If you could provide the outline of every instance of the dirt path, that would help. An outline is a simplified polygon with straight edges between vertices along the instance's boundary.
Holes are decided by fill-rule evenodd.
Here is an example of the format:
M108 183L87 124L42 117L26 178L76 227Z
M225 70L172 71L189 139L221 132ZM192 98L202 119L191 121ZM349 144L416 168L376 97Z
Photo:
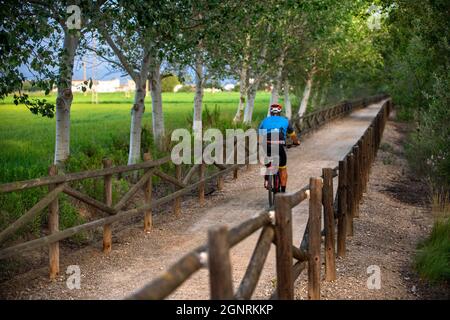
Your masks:
M82 249L69 255L61 252L61 278L54 282L46 280L47 272L46 268L31 271L0 284L0 296L5 298L40 299L121 299L158 275L182 255L205 241L208 228L216 224L225 224L231 227L252 216L265 208L267 204L266 193L262 187L262 178L259 173L259 168L255 166L248 171L244 170L237 181L227 181L223 192L216 192L207 197L206 205L200 206L193 199L183 202L183 215L182 219L167 218L165 223L156 223L155 229L149 234L143 234L140 225L133 226L115 236L112 253L106 256L101 253L99 244ZM288 189L296 190L306 185L310 176L319 176L323 167L335 167L362 134L383 103L378 103L354 112L349 116L326 125L306 138L300 147L289 150L288 161L289 182ZM181 299L201 299L208 298L208 275L206 270L201 270L179 288L170 298ZM244 273L259 234L255 234L232 249L233 276L236 288ZM272 247L259 284L253 298L266 298L274 289L275 271L274 247ZM296 206L293 212L294 242L299 245L307 217L307 203ZM81 267L81 290L69 290L66 286L66 266L75 264Z

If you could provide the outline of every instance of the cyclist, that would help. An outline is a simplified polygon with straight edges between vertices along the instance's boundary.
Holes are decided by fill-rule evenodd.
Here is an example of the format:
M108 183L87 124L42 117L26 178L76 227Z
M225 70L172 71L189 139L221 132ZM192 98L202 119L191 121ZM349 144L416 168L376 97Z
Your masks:
M281 192L285 192L286 188L288 175L287 174L287 157L285 148L287 135L291 137L294 145L299 145L300 143L293 128L291 126L288 119L281 115L282 107L280 104L275 103L270 106L270 116L266 117L261 123L259 127L260 141L265 139L267 142L267 156L272 157L276 157L278 154L272 154L272 151L276 153L278 149L279 164L278 168L280 176ZM268 174L265 177L265 188L268 188ZM265 167L270 167L272 163L268 163ZM276 143L279 146L275 146Z

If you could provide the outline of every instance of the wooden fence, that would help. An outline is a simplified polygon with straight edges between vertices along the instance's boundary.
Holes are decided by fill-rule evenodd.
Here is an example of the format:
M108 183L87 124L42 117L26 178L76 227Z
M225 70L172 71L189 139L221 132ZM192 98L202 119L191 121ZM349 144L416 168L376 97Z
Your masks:
M276 288L270 299L294 299L294 283L306 266L308 271L308 299L320 299L321 261L323 254L325 261L325 281L336 280L335 255L342 257L346 255L346 239L353 234L353 219L359 216L359 204L368 182L371 165L375 158L387 119L392 107L390 98L384 102L382 108L361 137L336 168L324 168L322 177L310 178L309 184L296 193L276 194L274 211L265 211L229 230L224 225L209 229L207 243L186 254L160 276L135 292L127 299L164 299L174 291L195 272L202 268L209 268L210 299L250 299L256 287L272 244L276 245ZM231 270L230 249L254 233L259 231L260 235L244 275L237 289L234 291ZM296 247L293 243L292 209L308 198L309 203L309 216L300 246ZM338 177L337 199L333 199L333 177ZM325 238L323 251L321 251L322 234Z
M0 193L18 192L32 188L47 187L49 192L30 209L17 220L0 232L0 244L4 245L21 227L30 222L48 206L48 224L49 234L40 238L0 249L0 259L4 259L27 251L47 246L49 250L49 275L52 280L59 274L59 242L80 232L103 228L103 250L106 254L112 250L112 223L142 214L144 222L144 231L149 232L152 227L152 209L173 201L173 210L176 215L181 215L181 200L183 196L197 189L200 203L204 201L206 183L217 179L217 189L223 189L224 175L233 172L233 178L237 180L239 168L246 165L250 156L248 148L246 148L246 164L234 164L230 165L214 164L217 171L207 176L206 164L195 164L183 172L181 165L175 165L175 177L161 171L161 166L171 161L169 156L152 161L150 154L145 154L143 163L123 166L113 166L112 161L105 158L103 169L58 175L58 169L54 166L49 167L49 176L23 181L8 183L0 185ZM242 227L228 232L224 228L210 232L210 246L221 246L225 243L232 246L260 228L265 227L253 259L253 265L260 265L272 240L282 237L280 231L269 225L270 218L267 212L258 218L244 223ZM385 94L368 98L344 102L332 107L317 111L300 118L294 119L295 126L303 134L308 132L339 116L343 116L354 110L385 99ZM108 216L59 231L59 206L58 198L63 192ZM112 180L114 175L134 172L144 171L142 176L122 197L117 203L112 204ZM69 183L92 178L103 178L104 192L103 200L99 200L71 187ZM152 180L153 175L172 185L176 190L162 198L154 199ZM186 256L179 267L189 274L201 267L202 263L197 258L196 252ZM127 203L141 190L144 194L144 204L137 208L125 210ZM306 256L300 249L292 248L294 256L300 262L293 268L298 275L304 267ZM251 281L238 293L243 297L248 297L254 282L255 272L252 268L248 277ZM161 287L174 289L173 284L169 283ZM226 271L223 266L216 266L222 273ZM198 175L197 181L193 181L194 175ZM214 267L214 260L208 264ZM177 277L182 277L182 273L177 273ZM276 219L285 219L279 217L279 212ZM218 254L226 254L217 250ZM198 249L197 253L205 250ZM278 239L280 243L285 240ZM157 297L167 296L161 294ZM235 140L235 152L237 147Z

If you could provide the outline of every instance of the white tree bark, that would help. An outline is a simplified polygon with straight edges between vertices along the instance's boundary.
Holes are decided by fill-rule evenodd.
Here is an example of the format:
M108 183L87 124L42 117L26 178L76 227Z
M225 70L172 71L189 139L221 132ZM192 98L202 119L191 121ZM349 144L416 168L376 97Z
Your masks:
M246 102L246 98L248 86L248 69L249 69L248 65L249 55L250 40L250 36L251 35L247 34L246 41L244 56L240 73L240 98L236 114L232 122L236 123L242 121L242 119Z
M311 71L308 75L308 77L304 90L302 99L299 107L298 114L299 117L303 116L304 112L305 113L309 100L311 92L312 87L313 85L313 81L314 71Z
M145 109L146 85L146 81L148 77L149 73L150 59L149 52L146 50L143 57L139 74L134 73L135 89L135 93L134 104L131 110L130 142L129 151L128 164L134 164L141 160L141 143L142 123L142 119Z
M247 89L248 83L247 74L248 76L248 67L245 62L244 62L241 69L240 76L240 97L238 106L237 111L233 120L234 123L241 122L244 111L246 100Z
M270 115L270 106L275 103L278 103L279 101L279 90L278 85L274 84L272 87L271 94L271 98L269 102L268 110L267 115Z
M289 95L289 87L290 89L289 80L287 79L285 79L284 84L284 97L285 113L286 117L290 120L292 116L292 107Z
M271 94L271 98L269 103L268 110L267 114L270 115L270 106L275 103L279 103L279 93L281 89L282 77L282 73L284 66L284 52L283 52L280 57L278 61L278 66L277 73L273 82L273 84Z
M251 124L254 107L256 95L260 82L265 74L266 73L261 73L257 76L253 71L252 73L249 67L248 74L249 80L248 78L249 84L247 90L247 99L246 106L244 112L244 123ZM266 59L267 49L267 43L265 43L262 48L260 53L260 57L258 60L258 65L262 65ZM268 27L268 34L270 30L270 24ZM253 79L250 79L252 75L253 75Z
M73 98L73 94L71 88L74 62L76 50L79 43L79 38L75 35L70 33L65 28L65 32L63 48L66 54L61 57L60 64L60 70L58 88L58 93L56 101L56 127L55 144L54 163L61 166L63 162L67 160L70 154L70 111Z
M162 106L161 82L160 69L160 63L155 60L151 68L149 80L152 102L152 126L153 138L157 146L160 150L164 150L164 139L165 133L164 116Z
M259 81L257 82L255 81L254 83L249 86L247 93L247 99L246 106L244 114L244 123L249 124L251 124L254 107L257 90L259 86Z
M204 89L203 91L204 79L203 66L202 62L199 57L196 62L195 69L195 85L196 85L194 101L193 127L193 131L196 132L201 129L202 125L202 109L203 95Z
M131 117L130 138L129 155L128 160L128 164L135 164L140 160L141 148L142 119L145 107L144 102L146 94L146 87L145 80L143 81L139 78L136 82L134 104L131 110Z
M141 148L142 116L145 110L146 82L149 76L150 58L150 44L144 45L143 55L140 65L140 69L136 71L121 49L117 46L111 37L104 23L99 25L98 29L119 60L121 66L131 77L135 83L135 94L134 103L131 111L130 142L128 160L128 164L135 164L140 160Z

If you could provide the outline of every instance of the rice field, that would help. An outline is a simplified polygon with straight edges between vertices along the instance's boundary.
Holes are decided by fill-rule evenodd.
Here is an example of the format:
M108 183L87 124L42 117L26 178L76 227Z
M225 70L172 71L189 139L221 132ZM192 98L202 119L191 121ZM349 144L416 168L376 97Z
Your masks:
M68 170L73 171L85 169L90 166L100 167L102 157L110 157L117 163L126 164L129 134L130 112L133 101L133 94L126 98L125 93L98 93L98 104L91 104L91 94L75 93L71 111L71 157ZM48 166L52 163L54 149L55 129L55 120L32 114L24 105L14 106L11 96L0 103L0 183L39 177L46 174ZM163 93L163 105L166 127L169 132L173 129L188 127L192 113L194 93ZM220 110L220 116L225 121L231 120L234 115L239 99L239 92L221 92L217 93L204 93L204 106L212 110L217 106ZM265 115L269 101L270 94L266 92L258 92L255 106L254 117L255 122L261 120ZM147 97L147 104L143 119L143 126L151 133L151 99ZM50 95L47 100L54 101L56 95ZM144 139L149 139L148 134L143 136L144 143L149 143ZM94 158L88 161L84 158Z

